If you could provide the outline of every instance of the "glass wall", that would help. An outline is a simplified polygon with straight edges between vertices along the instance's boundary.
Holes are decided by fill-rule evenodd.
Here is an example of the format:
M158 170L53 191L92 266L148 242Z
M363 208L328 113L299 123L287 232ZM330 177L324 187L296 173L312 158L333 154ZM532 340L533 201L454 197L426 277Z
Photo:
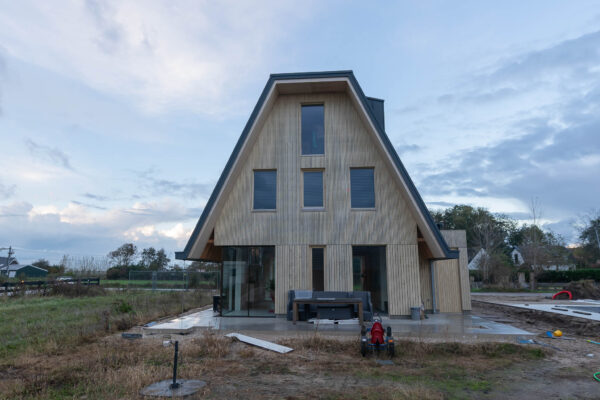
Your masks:
M243 246L223 247L223 274L221 298L222 316L251 316L274 317L275 275L275 246L259 246L255 247Z
M385 246L352 246L353 262L353 291L367 291L371 292L371 301L376 312L383 313L388 313L388 307L387 277L386 264L386 255Z

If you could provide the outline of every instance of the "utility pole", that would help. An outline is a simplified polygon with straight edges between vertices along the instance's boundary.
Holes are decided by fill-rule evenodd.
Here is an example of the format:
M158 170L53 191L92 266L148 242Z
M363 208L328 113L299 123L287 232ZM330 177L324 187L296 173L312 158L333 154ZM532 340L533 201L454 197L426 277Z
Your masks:
M7 264L6 267L6 274L7 278L9 276L9 272L10 262L11 257L14 253L12 250L12 246L9 246L9 248L0 248L0 252L2 250L8 250Z

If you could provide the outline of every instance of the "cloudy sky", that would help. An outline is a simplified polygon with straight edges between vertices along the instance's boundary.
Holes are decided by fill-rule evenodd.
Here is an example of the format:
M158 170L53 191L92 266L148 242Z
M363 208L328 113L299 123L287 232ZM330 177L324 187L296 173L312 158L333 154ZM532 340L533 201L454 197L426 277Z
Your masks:
M100 257L126 241L135 241L139 247L162 246L170 253L182 249L270 73L353 69L366 94L385 99L387 132L430 208L466 203L527 220L531 198L539 198L544 226L574 241L573 220L600 205L600 9L597 1L429 2L368 3L341 1L262 2L156 1L0 1L0 247L14 246L22 263L43 257L57 262L63 254Z

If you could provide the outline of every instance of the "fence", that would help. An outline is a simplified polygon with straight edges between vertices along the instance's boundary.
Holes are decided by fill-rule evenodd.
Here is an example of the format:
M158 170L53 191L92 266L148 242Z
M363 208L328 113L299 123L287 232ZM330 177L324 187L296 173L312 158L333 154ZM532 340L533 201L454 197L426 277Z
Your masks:
M220 271L201 272L197 271L130 271L129 275L128 288L150 288L154 290L177 290L200 289L218 289L220 286Z
M10 292L19 289L24 288L27 290L35 290L48 289L56 285L67 284L96 285L100 285L100 278L94 277L96 278L86 278L51 280L45 280L9 282L0 283L0 288L5 292Z

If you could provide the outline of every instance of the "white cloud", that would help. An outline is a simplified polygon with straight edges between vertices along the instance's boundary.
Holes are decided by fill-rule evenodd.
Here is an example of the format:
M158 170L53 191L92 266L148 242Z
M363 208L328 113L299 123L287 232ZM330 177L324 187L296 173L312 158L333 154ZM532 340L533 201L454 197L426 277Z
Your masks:
M250 74L264 68L275 48L309 8L307 3L300 7L293 3L272 1L259 3L239 1L224 2L192 1L175 2L163 1L131 1L109 2L90 0L65 2L58 5L51 2L18 2L3 6L3 12L0 16L0 36L8 54L78 80L98 90L130 98L147 111L160 111L172 108L192 109L198 112L214 113L225 108L236 110L231 97L225 100L225 92L233 96Z
M123 236L129 240L136 241L143 240L151 242L159 242L167 238L174 239L180 247L184 246L191 234L192 229L186 229L182 223L178 223L167 228L159 229L154 225L147 225L133 228L123 233Z

